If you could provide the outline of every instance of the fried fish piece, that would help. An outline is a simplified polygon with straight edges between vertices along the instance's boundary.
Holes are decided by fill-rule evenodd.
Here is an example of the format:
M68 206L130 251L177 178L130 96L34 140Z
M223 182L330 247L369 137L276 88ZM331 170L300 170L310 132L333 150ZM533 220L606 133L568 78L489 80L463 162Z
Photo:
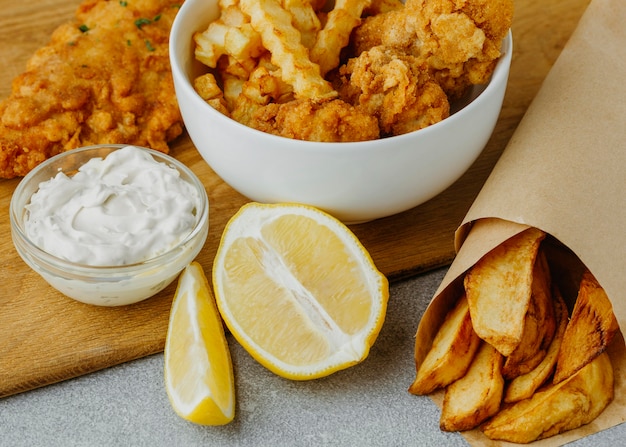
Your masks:
M481 258L466 274L464 282L474 329L481 338L491 344L504 356L508 356L515 350L522 340L525 318L531 299L533 270L540 244L546 235L541 230L531 227L505 241Z
M351 59L339 69L338 77L334 83L340 98L359 108L368 114L377 118L383 136L401 135L430 126L448 117L450 113L450 106L446 94L430 74L427 65L419 59L389 47L377 46Z
M577 428L594 420L612 400L614 395L614 378L612 365L608 354L604 352L567 379L557 384L553 384L536 392L531 398L520 401L502 410L482 426L482 431L490 439L519 443L528 443Z
M604 290L590 272L586 271L583 275L580 284L579 292L572 313L571 318L566 329L563 341L558 355L556 369L553 381L558 383L575 373L600 354L604 352L618 330L619 326L610 301Z
M438 82L451 99L461 97L470 85L487 83L501 54L500 49L501 44L512 23L514 4L513 0L470 0L461 2L452 0L407 0L404 7L365 18L360 26L355 29L350 47L355 55L379 45L394 47L414 56L422 58L427 62Z
M428 394L439 388L445 387L465 374L473 359L480 344L480 339L473 330L466 296L464 294L446 316L433 341L431 348L419 367L414 381L409 388L410 393L418 395Z
M244 107L235 110L238 120L246 125L265 132L289 138L308 141L333 142L367 141L377 139L379 135L379 130L376 118L369 115L341 100L337 99L326 101L314 101L310 99L298 99L281 104L271 103L264 106L258 106L248 103L248 110Z
M44 160L61 152L81 146L97 144L131 144L145 146L164 152L170 151L167 144L182 133L183 125L174 90L169 61L168 41L170 28L180 5L181 0L141 0L130 2L86 0L78 8L74 20L62 25L54 31L48 44L37 51L28 62L24 73L14 79L10 95L0 103L0 178L23 176Z

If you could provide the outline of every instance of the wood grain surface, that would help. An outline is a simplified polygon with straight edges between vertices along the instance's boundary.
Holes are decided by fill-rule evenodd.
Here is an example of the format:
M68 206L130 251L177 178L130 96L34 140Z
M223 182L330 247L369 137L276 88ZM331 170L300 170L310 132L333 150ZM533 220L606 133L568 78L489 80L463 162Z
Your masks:
M165 339L168 315L175 284L149 300L134 305L117 308L103 308L81 304L63 296L50 287L24 264L15 251L10 237L9 206L11 195L20 179L0 180L0 301L0 397L28 390L162 351ZM351 227L369 251L378 267L393 281L449 264L454 256L453 234L489 174L547 73L575 27L590 0L517 0L513 30L514 51L509 83L500 117L492 137L478 160L459 181L431 201L399 215ZM26 61L35 50L46 42L55 28L72 17L79 0L0 0L0 61L0 99L9 95L11 80L24 69ZM197 258L208 273L223 229L227 221L247 199L228 187L202 160L188 138L183 136L173 144L171 154L187 164L204 182L210 197L210 230L206 245Z

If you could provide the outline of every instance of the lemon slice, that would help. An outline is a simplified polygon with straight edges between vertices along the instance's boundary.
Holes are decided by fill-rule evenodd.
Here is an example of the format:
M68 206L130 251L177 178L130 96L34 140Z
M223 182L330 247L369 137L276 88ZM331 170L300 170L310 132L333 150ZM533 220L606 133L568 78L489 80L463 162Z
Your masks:
M366 358L384 322L389 292L387 279L375 266L369 254L356 237L343 223L316 208L295 204L269 204L249 203L241 208L226 225L213 266L213 283L217 304L224 321L238 342L262 365L282 377L299 380L319 378L361 362Z
M202 267L197 262L193 262L181 273L171 310L164 352L164 374L166 390L172 407L179 416L194 423L206 425L223 425L233 420L235 411L234 379L231 358L221 319Z

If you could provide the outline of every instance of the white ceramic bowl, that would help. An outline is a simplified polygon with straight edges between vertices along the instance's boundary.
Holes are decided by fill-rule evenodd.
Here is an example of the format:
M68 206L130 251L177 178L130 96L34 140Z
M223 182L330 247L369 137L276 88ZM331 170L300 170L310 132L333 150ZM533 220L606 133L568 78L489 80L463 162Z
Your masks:
M323 143L294 140L265 133L247 127L223 115L205 103L194 90L190 81L203 70L193 57L193 32L204 30L219 14L217 0L186 0L175 19L170 36L170 58L177 97L187 131L202 157L225 182L249 199L265 203L296 202L312 205L327 211L347 223L363 222L395 214L412 208L436 196L457 180L477 158L491 136L501 109L507 83L512 51L512 38L510 32L503 43L503 54L488 85L475 87L469 104L446 119L427 128L407 134L374 141L347 143Z
M82 148L66 152L51 158L38 166L21 180L13 194L10 205L10 217L13 242L21 258L53 287L70 298L89 304L105 306L119 306L139 302L156 294L172 282L177 276L197 255L206 241L208 230L208 198L204 187L195 174L184 165L168 155L147 149L155 160L176 168L180 173L181 177L196 189L199 197L194 228L179 244L161 255L138 263L120 266L93 266L67 261L44 251L29 239L25 230L24 222L27 212L24 207L30 201L30 197L39 189L39 184L52 178L61 170L70 176L79 167L94 157L103 157L124 146L120 145L102 145Z

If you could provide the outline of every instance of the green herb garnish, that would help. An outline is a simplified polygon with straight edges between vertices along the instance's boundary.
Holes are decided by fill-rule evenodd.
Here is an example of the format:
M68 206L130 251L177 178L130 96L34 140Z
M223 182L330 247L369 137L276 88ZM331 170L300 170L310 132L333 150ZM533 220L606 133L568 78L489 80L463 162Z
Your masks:
M139 18L134 22L136 26L140 29L144 26L152 23L152 20L151 20L147 18Z

